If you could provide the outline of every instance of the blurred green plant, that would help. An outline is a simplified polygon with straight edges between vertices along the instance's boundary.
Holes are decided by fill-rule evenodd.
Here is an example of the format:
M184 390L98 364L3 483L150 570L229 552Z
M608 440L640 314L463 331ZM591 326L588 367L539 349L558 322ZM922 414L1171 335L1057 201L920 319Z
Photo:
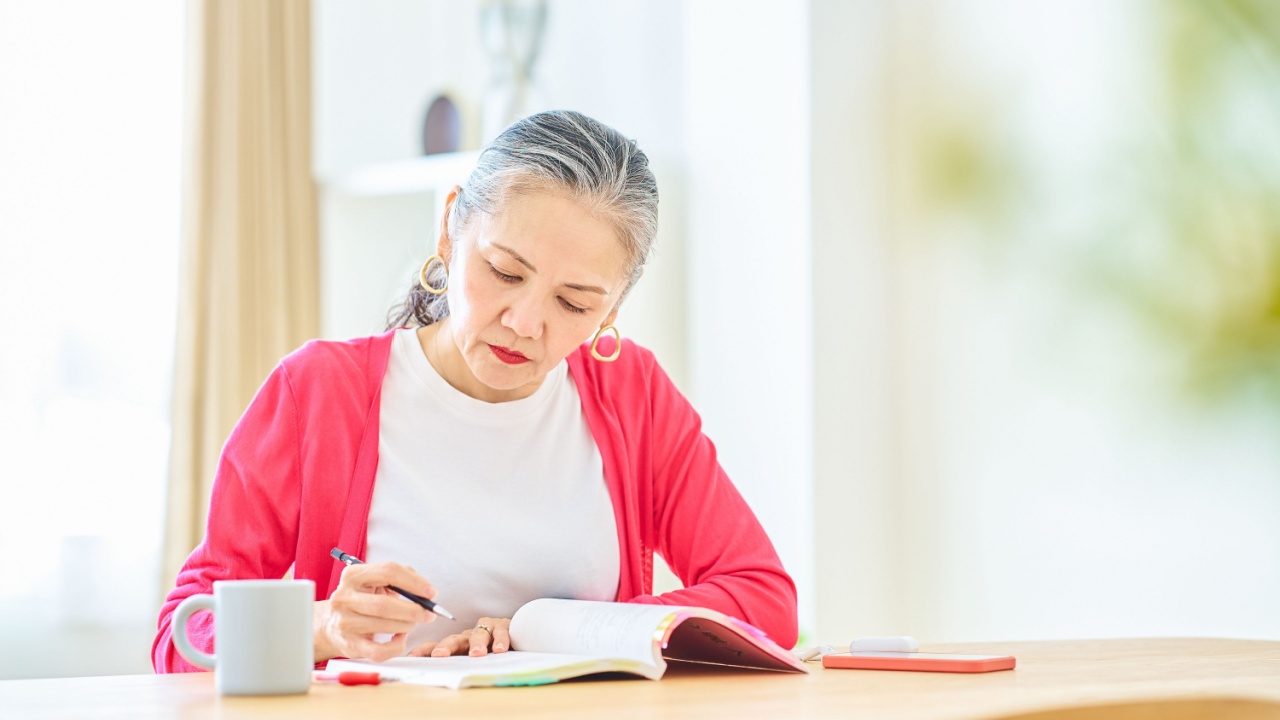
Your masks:
M891 132L893 150L900 154L896 167L901 173L897 179L901 215L929 223L976 231L964 233L993 261L1009 248L1007 244L1015 239L1019 210L1026 205L1027 174L1018 144L1011 141L1007 109L991 89L949 74L940 58L926 57L912 70L931 76L921 84L929 89L922 96L898 106Z
M1111 275L1140 313L1183 358L1187 388L1202 400L1220 400L1263 389L1273 400L1280 399L1280 4L1272 0L1168 0L1157 4L1157 73L1163 95L1152 109L1156 132L1148 134L1152 146L1141 150L1139 205L1155 252L1143 254L1149 267L1128 265Z
M995 261L1020 252L1042 266L1066 262L1065 278L1075 291L1117 302L1154 336L1193 399L1217 402L1264 390L1273 406L1280 407L1280 0L1155 0L1143 5L1140 26L1151 33L1131 51L1152 53L1134 63L1146 74L1138 96L1109 109L1121 130L1115 138L1094 137L1094 150L1104 159L1084 196L1054 183L1044 159L1011 126L1013 100L988 84L967 82L940 57L914 58L907 76L930 90L927 97L915 96L898 111L895 144L907 171L899 186L908 218L967 228L979 251ZM1074 218L1069 229L1046 228L1043 220L1066 208ZM1056 246L1046 234L1072 234ZM1055 280L1063 280L1064 269L1054 267Z

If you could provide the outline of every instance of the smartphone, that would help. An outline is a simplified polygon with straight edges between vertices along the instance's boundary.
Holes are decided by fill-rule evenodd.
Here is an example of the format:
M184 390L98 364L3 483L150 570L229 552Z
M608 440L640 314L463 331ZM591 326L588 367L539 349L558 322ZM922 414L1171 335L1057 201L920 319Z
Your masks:
M824 668L938 672L979 673L1013 669L1017 663L1014 656L933 653L918 652L855 652L823 655L822 662Z

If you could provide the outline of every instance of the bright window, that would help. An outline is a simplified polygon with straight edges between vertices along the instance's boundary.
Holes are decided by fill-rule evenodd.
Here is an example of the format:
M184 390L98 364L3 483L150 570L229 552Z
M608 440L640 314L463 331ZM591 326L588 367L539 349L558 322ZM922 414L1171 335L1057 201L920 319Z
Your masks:
M0 678L138 672L148 669L146 650L160 595L157 580L169 438L169 401L174 336L179 222L184 30L183 3L170 0L56 1L0 4L0 546L9 558L0 577Z

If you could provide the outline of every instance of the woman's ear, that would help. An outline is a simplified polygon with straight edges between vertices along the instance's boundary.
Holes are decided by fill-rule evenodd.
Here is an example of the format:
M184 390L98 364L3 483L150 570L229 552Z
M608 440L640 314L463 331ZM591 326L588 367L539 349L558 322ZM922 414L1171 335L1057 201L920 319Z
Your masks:
M450 264L452 259L451 255L453 244L448 223L452 208L460 190L460 186L454 186L446 196L443 212L441 217L436 249L436 254L442 258L446 265Z

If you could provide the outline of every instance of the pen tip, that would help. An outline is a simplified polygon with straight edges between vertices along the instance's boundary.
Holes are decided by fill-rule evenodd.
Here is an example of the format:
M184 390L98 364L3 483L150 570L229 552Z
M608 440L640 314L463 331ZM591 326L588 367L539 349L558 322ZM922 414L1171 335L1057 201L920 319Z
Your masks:
M434 609L434 613L445 617L452 621L456 621L456 619L452 613L442 606L437 604Z

